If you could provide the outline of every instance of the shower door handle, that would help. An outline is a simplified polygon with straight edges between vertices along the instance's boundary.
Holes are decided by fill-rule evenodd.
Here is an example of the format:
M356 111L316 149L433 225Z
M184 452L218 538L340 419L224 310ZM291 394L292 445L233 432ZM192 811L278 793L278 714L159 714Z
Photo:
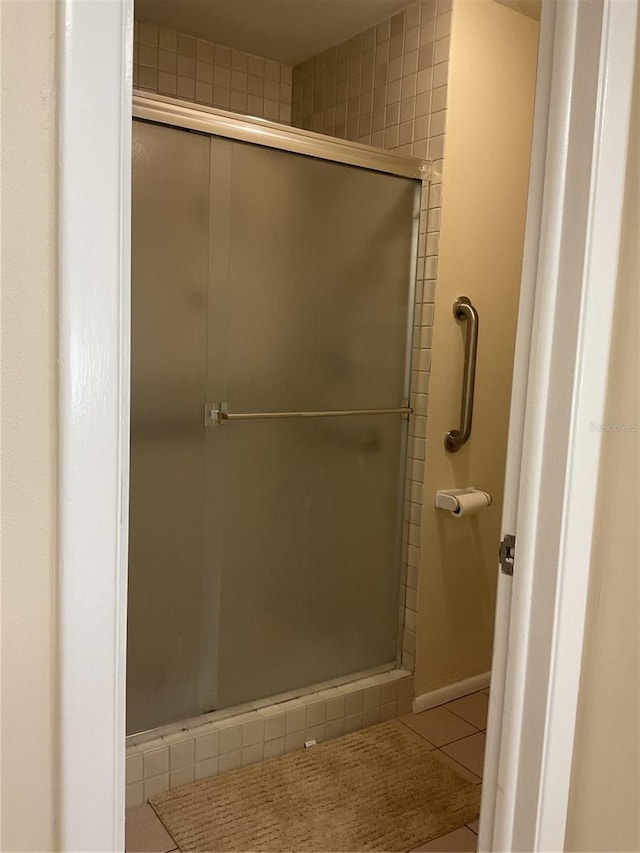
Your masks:
M462 296L456 299L453 304L453 314L457 321L467 321L467 332L465 346L461 408L460 429L452 429L446 433L444 443L447 451L453 453L458 451L469 439L472 426L477 353L479 320L478 313L468 297Z
M241 420L252 420L292 418L315 418L382 415L398 414L408 417L413 411L412 407L406 406L394 408L339 410L307 411L277 412L229 413L227 404L222 402L207 404L205 408L205 426L218 426L226 421Z

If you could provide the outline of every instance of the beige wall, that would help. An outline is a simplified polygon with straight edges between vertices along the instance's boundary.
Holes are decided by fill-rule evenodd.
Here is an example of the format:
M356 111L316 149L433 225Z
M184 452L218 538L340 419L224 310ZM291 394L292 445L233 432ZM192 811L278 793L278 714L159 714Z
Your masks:
M54 232L55 176L54 55L55 0L3 0L0 4L2 99L1 173L2 244L1 449L2 453L1 492L2 534L1 563L1 681L2 695L0 792L1 846L3 850L55 850L54 578L55 570L55 236Z
M640 363L638 340L640 265L639 242L640 226L640 49L636 59L634 106L625 195L624 226L616 298L605 424L635 424L635 430L604 431L594 535L586 628L570 794L566 849L580 851L640 851L640 627L640 537L640 502L637 495L640 484L640 399L638 370Z
M538 33L537 22L490 0L454 0L448 90L447 136L443 180L443 199L427 431L422 544L419 575L416 662L416 696L490 670L497 564L512 369L527 192ZM480 315L478 360L473 431L469 443L455 455L444 451L443 438L448 429L459 426L464 331L452 316L452 301L460 294L469 295ZM494 505L479 515L457 520L432 506L436 489L468 486L490 491Z

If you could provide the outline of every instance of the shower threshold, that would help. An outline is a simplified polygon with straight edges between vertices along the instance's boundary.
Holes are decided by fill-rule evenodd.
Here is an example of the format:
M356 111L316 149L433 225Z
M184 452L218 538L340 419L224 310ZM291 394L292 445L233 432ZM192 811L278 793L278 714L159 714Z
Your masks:
M228 708L126 736L127 808L139 805L159 793L196 780L219 774L307 747L411 712L413 703L413 673L389 664L285 693Z
M127 736L127 745L138 744L156 738L174 734L198 727L210 723L217 722L279 704L350 684L362 680L393 671L401 672L406 675L410 674L406 670L398 669L395 662L358 672L350 674L283 693L274 695L253 701L217 710L213 710L194 717L131 734Z

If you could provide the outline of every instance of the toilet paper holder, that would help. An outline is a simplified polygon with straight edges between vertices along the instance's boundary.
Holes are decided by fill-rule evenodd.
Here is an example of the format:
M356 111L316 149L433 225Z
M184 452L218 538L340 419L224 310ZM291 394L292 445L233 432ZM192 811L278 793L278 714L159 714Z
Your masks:
M491 506L492 498L489 493L472 487L459 489L441 490L436 491L434 504L436 508L445 510L454 513L459 512L460 508L459 496L477 493L478 494L486 496L487 502L487 506Z

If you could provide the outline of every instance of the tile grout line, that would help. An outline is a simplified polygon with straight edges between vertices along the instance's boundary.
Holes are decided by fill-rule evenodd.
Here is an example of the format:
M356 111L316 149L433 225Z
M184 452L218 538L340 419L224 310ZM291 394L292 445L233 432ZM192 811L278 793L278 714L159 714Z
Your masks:
M449 755L438 747L435 751L439 753L455 763L477 778L479 782L473 783L481 785L482 783L482 776L478 776L476 772L458 760Z
M485 729L480 728L476 726L476 724L471 722L467 719L463 717L459 714L445 706L436 706L439 707L444 707L451 713L459 719L471 726L472 726L478 731L484 731Z
M465 718L461 715L461 714L449 707L449 703L445 703L445 704L438 706L434 706L437 707L442 707L449 711L451 713L467 722L470 722ZM476 724L470 723L471 725L475 725ZM459 700L453 700L454 702ZM467 697L463 697L461 698L465 698Z
M420 737L433 747L431 751L439 753L459 765L474 776L480 781L475 784L482 784L482 776L477 774L475 770L473 770L461 761L455 758L444 751L444 748L467 738L483 732L477 731L470 735L465 736L438 746L436 746L424 736L409 726L401 720L399 720L404 726L416 735Z
M424 739L434 747L434 749L441 749L441 748L452 744L473 736L479 733L484 733L487 731L476 729L474 732L444 743L438 746L432 743L427 737L411 727L401 719L397 719L407 728ZM474 724L468 723L470 725Z
M467 824L463 824L455 828L455 829L431 839L422 842L418 845L407 852L408 853L414 853L421 847L425 845L439 840L454 832L457 832L458 830L466 828L471 832L477 837L478 834Z
M452 713L460 719L477 728L474 723L472 723L454 710L447 706L452 703L444 703L434 707L443 707ZM481 691L477 691L459 698L463 699L469 696L480 695L487 695ZM486 731L486 722L485 726L478 730L482 731ZM454 702L459 701L459 699L451 701Z

